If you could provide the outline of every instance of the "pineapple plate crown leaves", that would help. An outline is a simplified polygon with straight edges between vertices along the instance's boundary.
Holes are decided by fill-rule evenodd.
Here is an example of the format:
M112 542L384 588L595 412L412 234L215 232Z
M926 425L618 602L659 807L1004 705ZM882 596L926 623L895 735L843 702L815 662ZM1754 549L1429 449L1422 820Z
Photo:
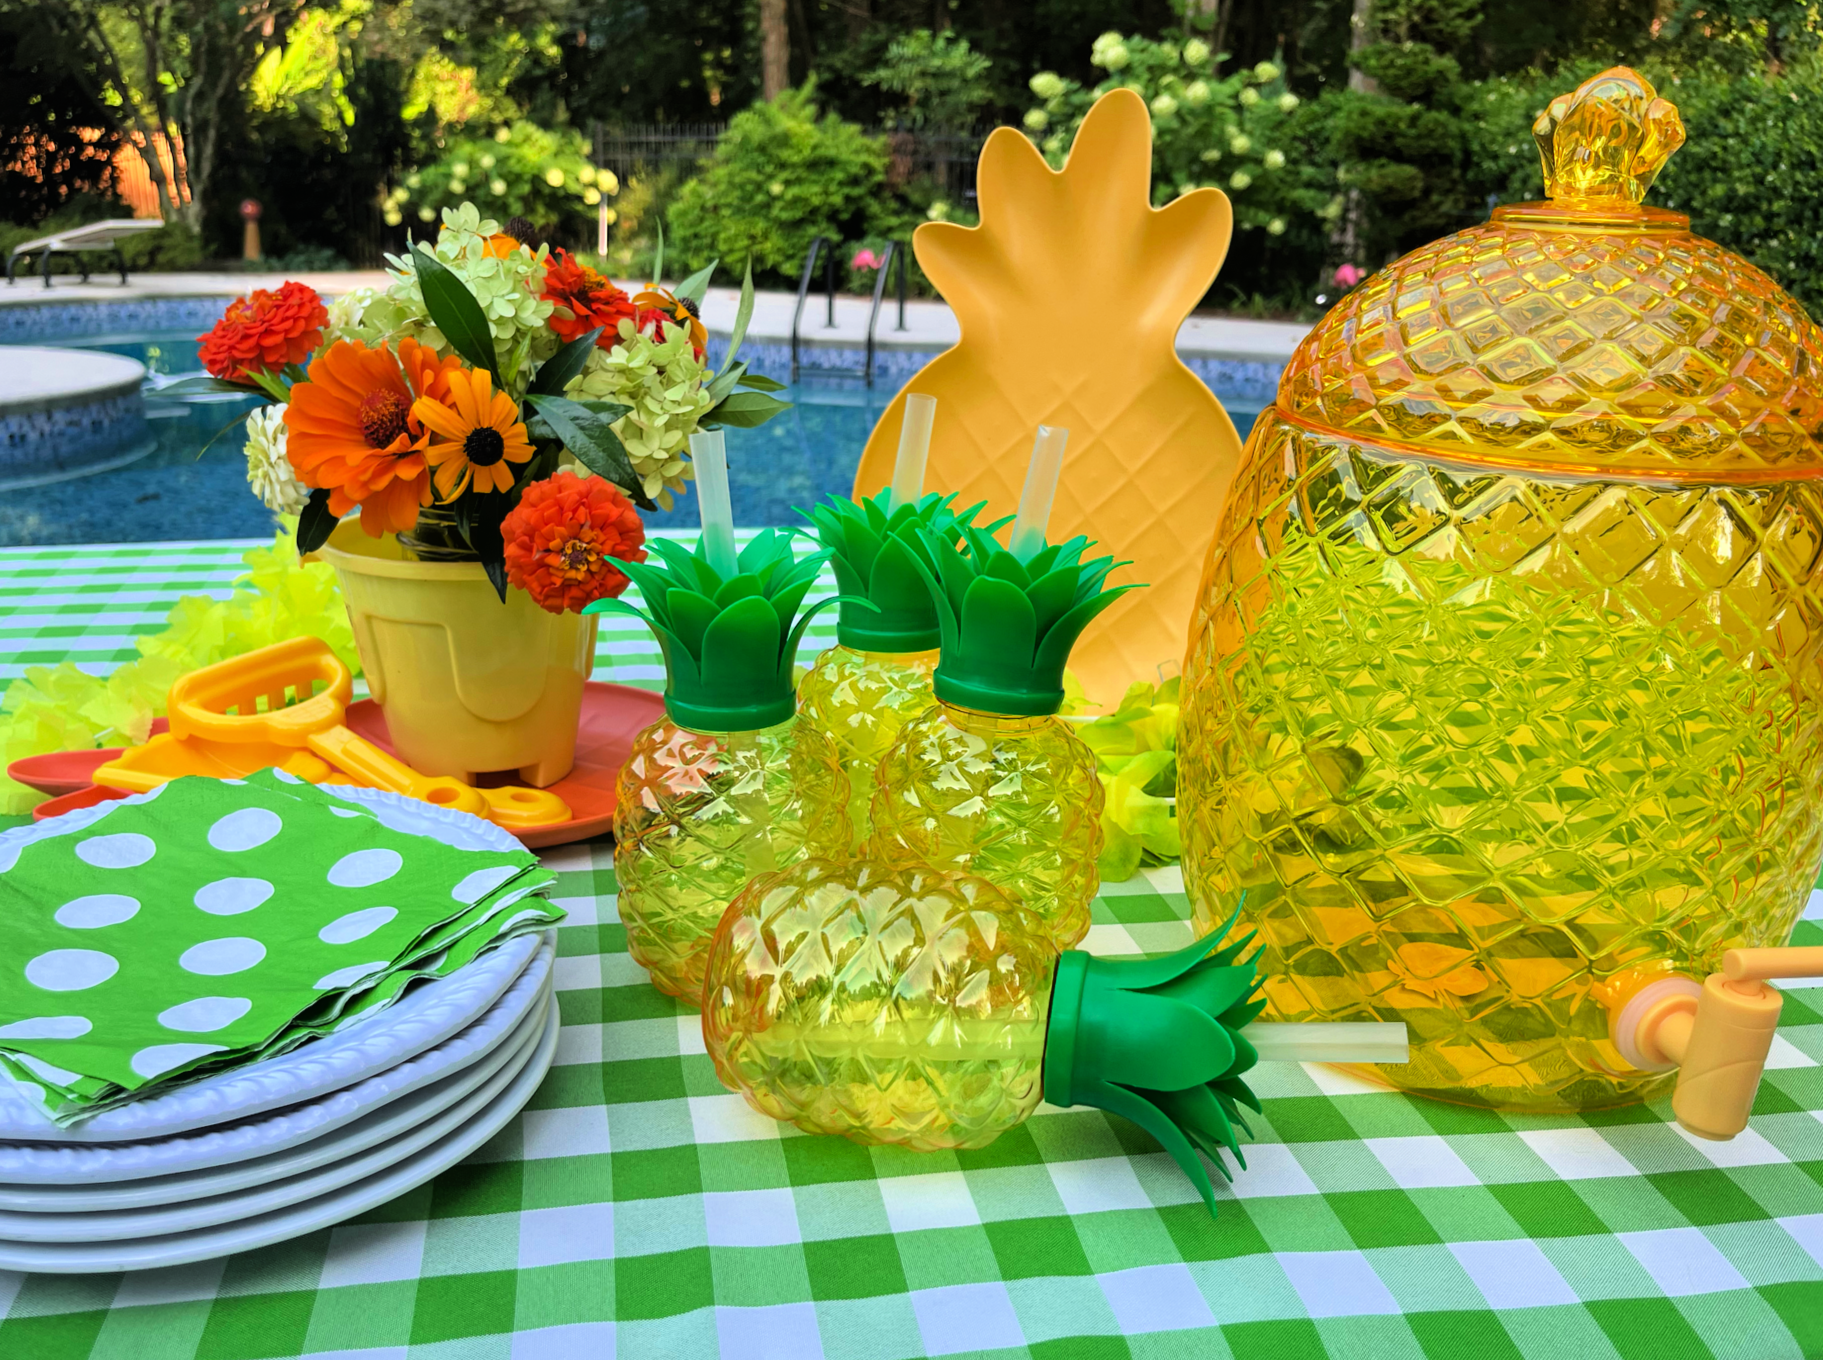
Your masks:
M1217 950L1212 946L1226 934L1226 926L1185 949L1152 959L1110 960L1071 950L1061 954L1053 988L1044 1062L1044 1099L1057 1106L1092 1105L1126 1117L1155 1137L1196 1185L1212 1214L1216 1211L1213 1184L1196 1154L1199 1149L1231 1180L1223 1155L1224 1148L1245 1168L1235 1129L1252 1134L1238 1108L1262 1109L1242 1077L1258 1060L1257 1052L1239 1031L1265 1009L1254 957L1241 958L1254 935Z
M915 559L936 609L942 655L933 680L937 698L965 708L1006 717L1055 714L1064 701L1063 673L1073 646L1088 624L1125 592L1139 588L1133 583L1104 589L1105 579L1118 564L1111 556L1082 561L1092 542L1080 536L1047 545L1023 560L1002 546L989 530L969 524L956 525L963 548L926 530L922 536L935 573L921 559Z
M919 531L923 528L950 539L981 511L980 504L956 514L952 508L953 497L931 493L890 511L890 487L867 499L849 500L832 495L802 514L829 555L843 599L838 620L838 641L849 648L879 652L915 652L936 648L940 640L938 617L924 577L936 569Z
M701 732L753 731L789 720L795 712L793 673L797 651L811 618L838 598L833 596L801 608L828 552L795 558L792 533L766 528L739 553L734 574L725 577L710 564L703 541L692 550L670 540L648 540L661 563L622 563L647 604L645 611L616 599L601 599L586 607L585 613L615 612L640 619L657 635L667 665L666 712L676 725Z

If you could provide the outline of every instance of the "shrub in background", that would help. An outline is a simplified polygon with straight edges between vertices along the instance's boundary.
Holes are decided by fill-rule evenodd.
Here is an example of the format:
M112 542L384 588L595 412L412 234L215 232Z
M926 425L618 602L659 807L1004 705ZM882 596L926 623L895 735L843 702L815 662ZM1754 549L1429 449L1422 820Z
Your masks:
M898 119L912 129L931 128L970 128L993 98L990 58L973 50L967 39L948 29L935 35L928 29L919 29L892 39L879 66L861 78L862 83L899 97L904 103Z
M595 220L601 201L618 193L619 184L612 172L591 165L582 133L570 128L546 129L524 120L493 129L449 135L437 160L410 172L386 199L385 220L389 226L410 220L426 224L438 222L442 210L471 201L486 215L500 221L522 216L543 232L562 240L577 240Z
M696 269L718 258L738 269L750 262L757 280L795 285L809 246L819 234L840 243L856 241L877 227L880 214L892 208L880 201L888 154L884 142L832 114L819 116L811 83L771 101L758 103L734 116L713 157L681 191L667 214L667 240L683 268Z

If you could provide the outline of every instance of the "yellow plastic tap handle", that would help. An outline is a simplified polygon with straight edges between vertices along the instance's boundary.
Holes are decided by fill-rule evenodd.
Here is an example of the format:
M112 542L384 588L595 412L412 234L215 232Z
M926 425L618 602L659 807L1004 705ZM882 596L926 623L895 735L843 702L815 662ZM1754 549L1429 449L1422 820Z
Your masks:
M1613 1017L1617 1046L1635 1051L1652 1070L1679 1069L1672 1107L1680 1125L1693 1135L1722 1142L1745 1130L1782 1009L1782 995L1766 979L1823 976L1823 947L1738 948L1725 953L1722 972L1709 975L1696 990L1691 979L1669 973L1641 974L1604 996ZM1638 996L1644 1008L1627 1005L1633 996ZM1654 988L1660 996L1642 995L1647 987Z

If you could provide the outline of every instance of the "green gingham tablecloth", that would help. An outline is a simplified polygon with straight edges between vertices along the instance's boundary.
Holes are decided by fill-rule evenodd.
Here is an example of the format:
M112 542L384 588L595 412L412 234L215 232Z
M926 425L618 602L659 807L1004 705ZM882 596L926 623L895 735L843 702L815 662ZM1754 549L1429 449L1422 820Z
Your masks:
M564 1026L555 1066L523 1116L468 1162L357 1221L228 1260L123 1276L0 1276L0 1356L8 1360L244 1360L304 1356L378 1360L556 1360L574 1357L884 1360L940 1355L1010 1357L1381 1358L1794 1360L1823 1352L1823 990L1792 986L1750 1131L1726 1144L1681 1135L1663 1104L1578 1117L1508 1116L1411 1099L1320 1068L1268 1064L1257 1083L1265 1108L1243 1172L1212 1222L1172 1162L1129 1124L1094 1111L1046 1108L979 1153L919 1154L802 1136L757 1115L717 1084L694 1016L655 992L625 955L607 843L546 851L569 921L559 929L558 993ZM0 551L0 681L67 656L98 672L123 659L180 592L227 589L243 544ZM1087 948L1110 954L1165 950L1188 939L1180 877L1171 869L1103 889ZM651 685L660 676L650 640L605 619L597 676ZM1823 892L1817 893L1794 942L1823 944Z

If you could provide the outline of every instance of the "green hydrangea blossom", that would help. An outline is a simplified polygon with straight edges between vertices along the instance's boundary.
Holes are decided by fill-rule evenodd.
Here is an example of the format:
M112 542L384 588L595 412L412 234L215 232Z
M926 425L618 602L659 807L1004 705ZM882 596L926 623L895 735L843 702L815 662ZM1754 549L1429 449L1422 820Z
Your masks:
M593 350L581 374L570 382L565 394L577 400L605 400L625 403L633 408L613 426L642 482L645 493L667 510L692 474L688 458L688 440L713 402L705 389L709 373L694 351L686 328L661 321L637 331L629 319L619 322L619 340L610 350Z
M512 396L521 396L536 365L555 353L561 342L547 324L554 305L540 298L548 249L509 251L504 257L488 254L487 239L500 232L500 223L482 217L472 203L443 211L444 228L435 243L432 253L467 285L488 319L499 369ZM412 255L388 256L393 281L382 293L369 289L356 290L337 302L327 332L328 339L360 340L370 345L390 343L407 335L441 353L449 352L448 342L429 320Z

